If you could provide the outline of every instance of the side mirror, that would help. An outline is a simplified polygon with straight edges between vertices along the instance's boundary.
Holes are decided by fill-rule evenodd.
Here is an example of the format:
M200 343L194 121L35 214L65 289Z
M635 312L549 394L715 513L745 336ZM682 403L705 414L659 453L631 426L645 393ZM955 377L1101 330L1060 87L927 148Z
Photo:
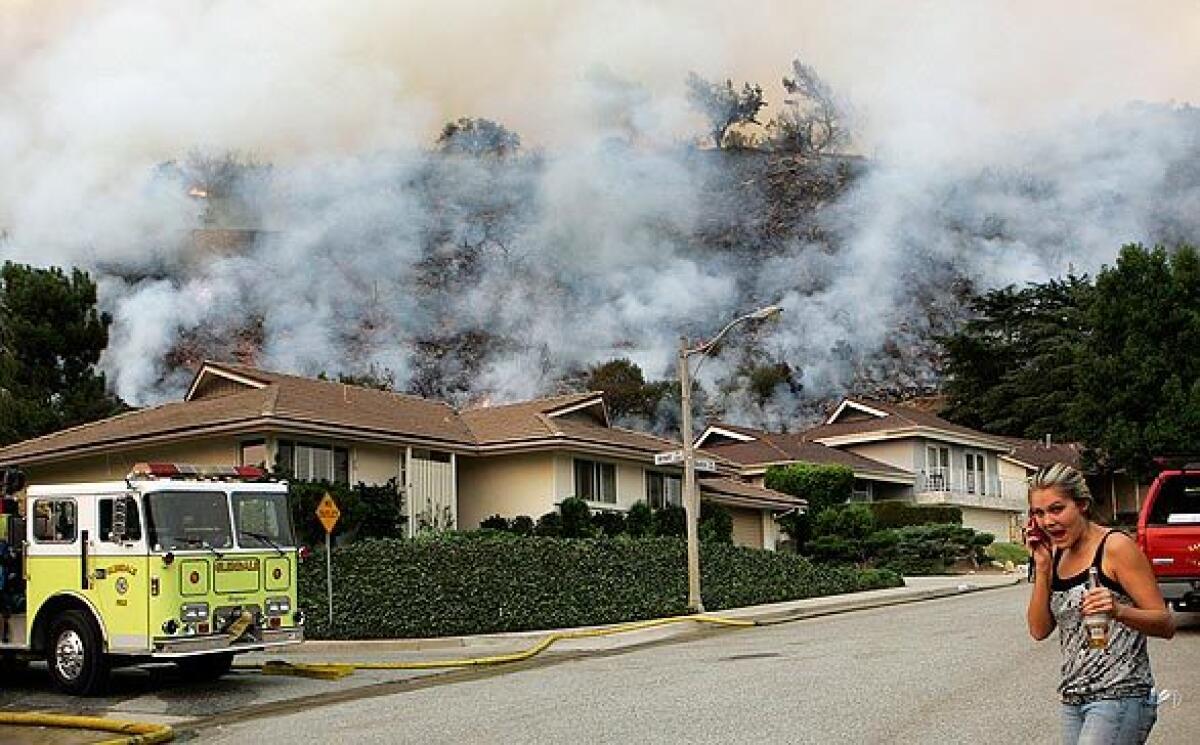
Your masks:
M12 467L3 469L0 479L0 494L11 496L16 494L24 489L26 485L26 478L24 472Z
M121 497L113 500L113 507L112 526L110 534L112 541L118 543L125 542L128 538L128 529L127 522L129 497Z

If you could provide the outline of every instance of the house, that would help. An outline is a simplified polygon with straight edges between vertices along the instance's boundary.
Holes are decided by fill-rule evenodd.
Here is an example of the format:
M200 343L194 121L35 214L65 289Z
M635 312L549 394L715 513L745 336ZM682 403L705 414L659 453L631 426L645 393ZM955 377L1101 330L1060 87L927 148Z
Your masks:
M1027 509L1026 480L1030 467L1010 457L1016 448L1012 440L956 425L933 414L912 407L862 399L844 398L822 424L796 434L775 434L721 424L709 425L697 440L697 447L738 464L740 478L759 484L769 466L800 462L845 465L855 473L854 499L864 501L899 499L921 504L946 504L961 508L964 525L993 534L999 540L1017 540Z
M1110 524L1133 525L1142 505L1142 499L1149 486L1123 470L1112 472L1089 469L1083 459L1083 448L1077 443L1054 443L1048 435L1045 440L1034 440L1019 438L1007 438L1013 447L1012 451L1000 459L1002 468L1009 467L1017 472L1031 475L1039 468L1058 462L1066 463L1082 471L1093 497L1093 504L1100 521Z
M654 466L654 453L678 448L678 442L612 426L600 393L591 392L460 411L443 402L335 382L281 374L233 364L205 362L182 400L136 411L0 448L0 465L20 465L34 484L99 481L123 478L139 461L171 461L204 464L278 464L300 479L379 484L395 480L405 495L410 534L420 529L473 528L491 514L541 516L569 496L583 497L593 509L625 510L642 499L654 506L681 501L681 469ZM705 474L699 481L702 499L727 506L733 518L736 543L774 549L778 536L775 516L804 506L805 501L721 474Z

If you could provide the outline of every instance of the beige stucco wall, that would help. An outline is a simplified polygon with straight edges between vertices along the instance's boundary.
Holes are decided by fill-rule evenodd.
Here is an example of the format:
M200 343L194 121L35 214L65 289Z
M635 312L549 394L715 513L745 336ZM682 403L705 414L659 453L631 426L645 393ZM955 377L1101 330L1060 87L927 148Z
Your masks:
M93 456L41 465L32 465L24 468L30 484L74 483L82 482L115 480L124 478L135 463L148 461L188 463L202 465L236 465L239 459L239 440L236 436L189 441L185 443L113 452L105 455Z
M980 532L986 532L992 534L997 542L1014 541L1019 538L1013 533L1018 524L1019 514L997 510L991 510L967 507L961 507L964 527L968 527Z
M916 451L915 441L910 438L898 440L840 446L838 448L911 472L916 470L914 459L914 455Z
M733 535L733 541L735 545L756 548L762 548L764 544L763 539L763 528L761 511L747 508L735 507L727 507L732 519Z
M555 508L554 483L555 457L551 452L482 457L461 457L457 459L458 481L458 523L461 530L477 529L481 521L491 515L498 514L509 518L524 514L534 519Z
M351 481L355 483L362 482L368 484L386 484L390 479L399 478L400 460L405 451L399 447L362 444L357 444L352 447Z

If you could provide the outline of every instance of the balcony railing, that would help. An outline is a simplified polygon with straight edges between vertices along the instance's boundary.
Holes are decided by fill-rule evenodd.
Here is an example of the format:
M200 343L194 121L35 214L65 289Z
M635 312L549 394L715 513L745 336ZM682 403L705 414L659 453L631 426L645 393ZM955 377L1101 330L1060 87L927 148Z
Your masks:
M1021 511L1027 508L1026 488L1025 481L1021 479L998 478L990 473L985 478L975 473L929 471L918 473L914 489L914 498L917 503L932 504L944 504Z

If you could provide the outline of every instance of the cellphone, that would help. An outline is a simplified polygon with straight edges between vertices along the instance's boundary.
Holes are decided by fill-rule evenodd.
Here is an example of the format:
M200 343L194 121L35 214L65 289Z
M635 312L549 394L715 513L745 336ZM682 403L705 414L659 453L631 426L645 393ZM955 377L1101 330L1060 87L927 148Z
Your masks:
M1030 542L1040 542L1048 547L1051 543L1050 535L1040 527L1031 513L1029 513L1029 523L1028 538Z

